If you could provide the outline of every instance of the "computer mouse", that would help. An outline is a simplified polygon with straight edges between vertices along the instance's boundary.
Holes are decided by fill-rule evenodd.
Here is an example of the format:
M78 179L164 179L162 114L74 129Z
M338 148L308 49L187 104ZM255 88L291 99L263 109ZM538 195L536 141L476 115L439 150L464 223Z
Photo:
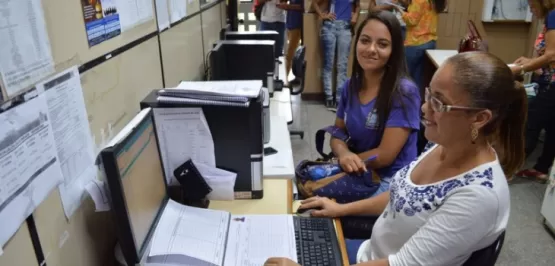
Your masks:
M322 208L321 207L318 207L314 208L302 208L304 209L299 208L297 211L297 215L301 216L302 217L311 217L311 213L316 210L322 210Z

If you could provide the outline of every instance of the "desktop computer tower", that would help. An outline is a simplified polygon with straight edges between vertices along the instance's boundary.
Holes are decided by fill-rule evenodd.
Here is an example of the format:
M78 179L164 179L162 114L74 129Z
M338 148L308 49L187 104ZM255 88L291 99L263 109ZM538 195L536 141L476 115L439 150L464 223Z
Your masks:
M209 56L210 66L211 80L261 80L264 87L268 87L268 82L267 77L268 73L275 73L274 47L275 41L259 40L224 40L216 43Z
M156 90L154 90L140 103L141 109L149 107L154 108L190 108L201 107L209 127L213 139L215 152L216 167L225 170L237 173L236 183L234 188L236 199L261 199L263 196L262 170L263 158L263 98L262 93L257 99L251 99L249 107L209 105L202 105L190 103L162 103L157 100L158 95ZM156 124L156 117L153 122Z
M278 32L276 31L264 31L246 32L230 31L226 31L224 36L226 40L263 40L274 41L277 43L279 36ZM277 50L277 46L274 46L274 56L277 56L276 57L280 54Z

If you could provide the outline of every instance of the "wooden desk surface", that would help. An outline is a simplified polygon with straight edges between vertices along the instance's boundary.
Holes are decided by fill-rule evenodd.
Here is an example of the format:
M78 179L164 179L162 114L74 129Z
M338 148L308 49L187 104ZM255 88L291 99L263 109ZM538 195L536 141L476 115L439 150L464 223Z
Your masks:
M209 207L211 209L227 211L233 214L241 214L245 215L250 214L292 214L292 203L293 199L292 190L292 179L263 179L263 189L264 194L262 199L256 200L244 200L222 201L211 201Z

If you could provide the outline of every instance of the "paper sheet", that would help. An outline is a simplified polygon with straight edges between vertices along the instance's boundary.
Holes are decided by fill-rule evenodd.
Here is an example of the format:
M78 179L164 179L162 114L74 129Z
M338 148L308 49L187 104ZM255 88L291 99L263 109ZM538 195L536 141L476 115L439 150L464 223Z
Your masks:
M108 190L107 190L104 182L95 179L87 184L85 188L93 200L95 205L96 212L101 212L108 211L111 209Z
M170 19L168 5L168 0L156 0L155 2L156 6L156 10L158 27L159 31L163 31L165 29L170 27Z
M84 194L86 184L92 180L97 176L97 172L94 162L95 158L93 141L91 135L79 73L77 67L73 67L37 85L37 90L46 96L48 108L48 117L53 129L57 152L61 165L64 178L64 182L59 187L62 202L65 214L67 218L71 217L80 205Z
M48 110L45 95L39 95L0 114L0 222L0 247L4 245L17 230L24 221L63 179L59 161L56 154L56 148L54 137L47 114Z
M41 0L4 0L0 2L0 72L8 97L18 93L22 90L27 88L38 81L54 72L54 65L41 3Z
M151 0L113 0L116 2L116 6L120 15L120 20L122 32L130 29L137 25L138 25L149 20L153 17L153 6Z
M271 257L282 257L297 261L296 245L294 231L293 217L290 215L249 215L243 216L234 214L231 218L228 234L228 240L226 246L225 266L263 265L266 260Z
M153 108L154 118L164 170L168 184L175 185L179 184L172 173L176 168L188 160L191 159L199 163L205 164L212 167L216 166L215 159L214 144L211 133L203 112L201 108Z
M183 0L168 0L170 1L169 5L171 13L170 14L170 19L171 23L175 23L183 18L187 15L187 2Z
M212 189L212 192L207 195L208 200L234 200L234 188L237 175L238 174L220 169L204 164L193 161L194 165L203 177L207 183Z
M153 236L149 256L161 256L171 254L183 255L217 265L222 265L225 248L225 243L230 215L226 212L207 209L196 208L183 205L171 200L169 200L162 214Z

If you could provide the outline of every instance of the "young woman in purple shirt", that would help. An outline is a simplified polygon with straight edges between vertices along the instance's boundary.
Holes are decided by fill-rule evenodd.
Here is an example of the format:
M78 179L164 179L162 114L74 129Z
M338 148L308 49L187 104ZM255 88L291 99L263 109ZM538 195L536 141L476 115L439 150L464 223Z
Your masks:
M415 83L408 78L400 23L393 13L385 11L371 12L357 31L355 43L356 56L353 61L352 68L352 77L344 84L337 112L336 126L345 130L350 136L351 150L341 139L331 138L331 149L338 158L342 169L347 172L364 172L365 165L361 162L376 154L378 158L370 162L366 166L376 171L381 179L380 189L374 195L388 190L391 177L400 169L415 159L417 155L417 133L420 128L420 112L421 98L419 90Z

